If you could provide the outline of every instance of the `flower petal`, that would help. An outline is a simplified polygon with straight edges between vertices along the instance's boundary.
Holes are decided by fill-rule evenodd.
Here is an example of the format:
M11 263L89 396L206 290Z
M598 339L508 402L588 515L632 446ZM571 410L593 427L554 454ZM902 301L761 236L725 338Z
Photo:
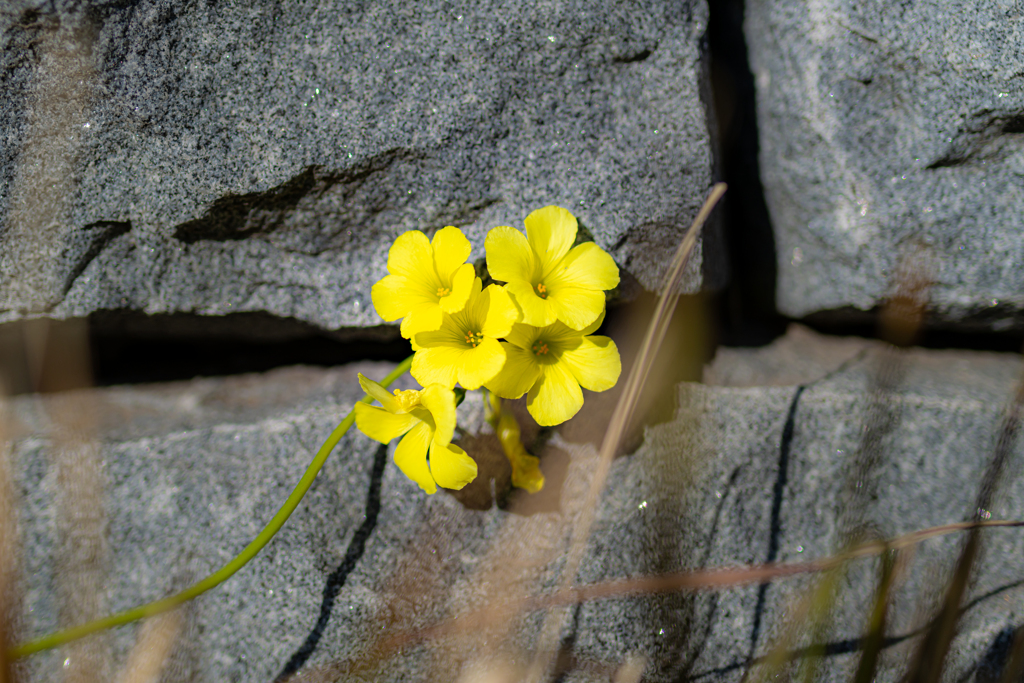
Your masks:
M410 230L397 237L389 251L388 260L388 269L390 273L402 276L414 281L424 281L435 290L440 283L433 284L437 278L434 268L433 254L430 243L425 234L417 230Z
M543 299L538 296L529 283L522 281L514 281L508 283L505 288L523 314L523 323L541 327L551 324L557 319L556 310L551 298Z
M568 252L577 237L577 220L570 212L563 208L555 206L548 206L531 212L525 219L526 232L529 243L541 265L541 278L546 277Z
M421 347L415 353L413 360L411 371L412 376L422 385L439 384L451 389L458 380L458 370L461 364L462 356L467 350L464 346L438 345L429 347ZM420 334L419 339L424 339Z
M371 300L379 316L389 323L405 316L413 306L408 297L410 288L408 280L402 276L392 275L387 275L371 287Z
M605 312L603 309L601 313L596 320L589 325L583 329L579 331L579 334L586 336L592 334L598 330L603 322L605 318Z
M483 322L479 331L486 337L499 338L505 337L519 318L520 312L505 289L500 286L492 284L488 286L474 304L473 318Z
M450 388L433 384L421 391L421 403L431 414L434 420L434 433L432 439L435 444L448 444L453 437L457 419L456 412L456 398L454 393Z
M400 407L394 395L384 387L378 383L366 377L362 373L357 373L358 380L361 387L365 393L381 403L384 409L392 413L398 412Z
M561 321L557 321L541 329L538 335L548 342L553 342L561 348L573 348L579 344L579 341L582 337L582 331L578 330L574 330Z
M370 438L385 444L416 426L420 421L411 414L396 415L378 407L359 402L355 404L356 424L358 429Z
M522 323L516 323L513 327L509 334L506 335L506 341L524 350L530 350L533 344L540 334L542 328Z
M439 330L442 323L442 312L440 306L435 303L423 303L411 309L401 323L400 330L403 337L409 339L419 332Z
M476 463L462 448L450 444L440 445L436 441L431 444L429 465L432 474L438 485L444 488L457 490L461 489L476 478L478 472Z
M447 226L436 232L431 243L433 254L433 262L437 273L443 284L449 283L456 270L465 263L471 252L472 247L469 241L463 234L459 228L452 226Z
M571 249L563 260L545 278L545 283L554 286L561 284L597 290L609 290L619 285L619 269L610 255L593 242L587 242Z
M394 454L394 462L407 477L418 484L427 494L434 494L437 489L427 464L427 454L431 443L432 431L428 424L422 422L408 432L404 438L399 442Z
M417 333L412 339L418 348L427 348L435 346L457 346L461 348L466 348L465 331L459 326L451 315L444 315L440 329Z
M542 377L530 390L527 397L527 409L541 426L551 426L559 424L574 416L583 405L583 396L578 382L564 363L559 362L549 365L541 365Z
M495 338L486 337L474 348L465 350L459 362L458 371L458 380L462 387L468 390L475 390L495 377L502 369L506 360L506 354L500 343Z
M515 399L520 397L532 388L542 374L535 357L530 351L522 349L506 342L502 342L502 346L506 353L506 359L505 364L500 373L492 379L484 383L487 389L503 398Z
M520 280L532 283L535 276L539 276L538 264L527 238L519 231L507 226L499 226L490 230L485 240L486 260L489 274L495 280L505 282Z
M564 351L561 356L561 362L567 366L583 388L593 391L603 391L615 386L621 372L621 361L616 345L610 338L603 336L582 337L582 343L575 349Z
M605 309L606 297L604 291L562 286L557 288L553 286L550 291L547 301L551 303L558 319L573 329L581 330L592 324Z
M441 308L444 312L453 313L463 310L471 294L476 277L473 265L466 263L457 269L451 281L450 294L441 298L440 303Z

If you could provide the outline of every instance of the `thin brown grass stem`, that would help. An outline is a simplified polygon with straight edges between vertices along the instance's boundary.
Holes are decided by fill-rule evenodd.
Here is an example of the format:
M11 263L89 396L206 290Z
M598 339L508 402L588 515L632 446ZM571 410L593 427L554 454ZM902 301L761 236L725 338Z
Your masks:
M125 666L118 679L119 683L157 683L181 629L183 619L180 609L153 617L143 622L135 645L131 651Z
M910 683L938 683L942 678L947 656L956 635L962 601L969 588L974 567L982 553L982 540L977 527L973 527L964 544L938 614L914 656L912 665L906 679ZM995 497L1006 467L1013 456L1021 427L1021 419L1024 408L1024 372L1022 372L1014 396L1005 413L993 457L986 470L971 514L976 522L984 518Z
M613 458L631 421L643 387L668 328L672 313L679 298L678 285L701 230L716 205L726 191L725 183L716 183L680 244L664 281L658 303L620 398L612 415L600 449L599 460L572 535L559 586L562 592L567 591L576 579L596 513L597 504L604 487ZM562 623L562 613L558 611L546 615L536 646L537 654L527 675L527 681L543 681L550 669L556 642Z
M853 560L909 548L926 540L964 531L993 527L1024 528L1024 521L1008 520L990 520L978 522L954 523L917 531L886 541L874 541L857 546L841 554L802 563L769 563L751 566L725 567L647 577L614 580L582 587L563 589L551 594L522 599L512 604L492 605L434 626L396 634L382 641L377 650L382 655L420 643L490 626L499 621L508 619L510 614L567 606L586 601L682 591L719 591L780 579L835 569Z

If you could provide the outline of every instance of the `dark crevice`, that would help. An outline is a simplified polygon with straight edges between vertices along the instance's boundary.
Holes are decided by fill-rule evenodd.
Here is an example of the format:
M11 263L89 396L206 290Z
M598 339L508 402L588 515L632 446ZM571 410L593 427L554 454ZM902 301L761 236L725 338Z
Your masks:
M574 606L571 620L568 632L562 640L555 661L553 676L553 683L564 683L577 667L577 663L574 651L579 632L579 622L583 603L581 602Z
M759 145L754 78L750 70L743 28L744 0L719 0L709 3L708 43L713 110L712 130L718 131L716 168L728 189L720 207L723 234L731 276L720 300L720 340L724 345L755 346L766 344L784 332L786 321L777 311L775 303L776 279L776 247L759 171L758 156Z
M299 670L315 651L329 622L336 600L348 577L364 554L367 542L376 526L381 507L381 492L383 475L387 458L387 445L381 445L376 452L370 478L370 482L363 522L353 535L341 564L328 577L324 588L318 619L302 644L290 658L276 678L275 682L284 682Z
M781 513L788 477L790 452L794 435L796 413L800 398L806 386L797 386L789 407L780 440L778 472L772 495L772 505L769 524L769 540L765 563L771 563L777 561L779 549L779 541L782 530ZM754 615L754 621L751 631L748 661L752 663L760 637L769 583L760 584Z
M224 241L245 239L257 234L270 233L288 228L288 216L307 198L315 199L337 185L344 186L349 194L388 170L392 165L420 158L414 151L399 148L387 151L369 158L351 168L340 171L328 171L320 166L309 166L296 176L277 186L261 192L225 196L215 201L201 218L184 223L177 227L173 235L176 239L189 244L203 240Z
M620 63L634 63L643 61L647 59L653 54L653 50L649 49L643 49L636 53L614 58L613 61Z
M956 134L943 155L925 167L930 170L950 167L954 167L1003 158L1007 153L1004 144L1016 139L1015 147L1020 144L1017 136L1024 133L1024 113L1013 113L996 115L990 110L984 110L974 115L974 122Z
M180 314L159 316L129 314L93 316L90 326L90 341L96 385L186 380L202 376L219 376L268 371L274 368L295 365L330 367L363 360L400 361L412 353L409 342L398 335L397 328L389 326L331 333L300 321L263 314L251 313L216 317Z
M690 654L686 658L678 676L674 680L678 683L682 683L690 679L692 670L703 653L712 633L719 605L719 594L711 593L708 598L710 603L706 612L704 625L699 636L693 638L693 643ZM716 506L710 529L704 544L704 552L697 566L707 568L709 564L714 546L713 540L717 537L722 514L727 502L730 498L733 489L743 470L743 466L739 466L733 470L723 488L721 497Z
M193 243L203 240L225 241L245 239L256 233L273 231L279 224L282 217L297 206L300 200L309 194L319 185L321 190L339 181L336 175L324 174L321 167L311 166L295 177L279 186L263 192L226 196L215 201L201 218L181 224L173 234L174 238L186 243ZM253 221L254 215L271 215L277 220L263 221Z
M105 221L90 224L70 234L66 245L63 259L67 272L64 278L64 286L62 294L65 297L77 279L81 276L88 266L100 253L108 245L119 236L129 233L132 227L130 222Z
M185 314L148 315L130 311L103 311L87 318L68 321L31 321L0 324L0 382L8 394L22 394L42 390L39 377L32 377L33 358L65 357L57 349L59 337L56 332L69 326L79 331L82 359L76 362L90 379L83 387L190 380L194 378L256 373L293 365L331 367L364 360L399 361L411 355L411 347L394 325L329 332L298 320L261 313L242 313L220 316ZM40 335L38 325L46 324L52 332ZM42 339L47 348L36 348Z
M1001 332L993 332L980 326L975 329L954 329L939 326L933 323L931 327L926 326L914 341L914 347L934 349L950 349L1007 352L1020 352L1024 343L1024 320L1021 327L1008 329ZM867 338L877 337L877 310L865 311L850 309L844 309L839 311L823 311L802 319L801 323L823 334L834 336L849 336Z

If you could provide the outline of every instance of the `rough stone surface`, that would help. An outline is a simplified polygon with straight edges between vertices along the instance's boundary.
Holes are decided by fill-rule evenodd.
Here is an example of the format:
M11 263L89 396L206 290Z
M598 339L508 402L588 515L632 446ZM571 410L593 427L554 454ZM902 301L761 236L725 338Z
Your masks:
M369 285L384 274L387 247L404 230L461 225L475 245L473 258L481 258L485 230L500 224L520 226L528 211L550 203L569 207L590 233L643 286L655 289L674 246L699 206L712 180L709 135L702 95L707 8L703 0L535 4L474 3L461 8L446 2L396 2L183 4L171 1L59 3L20 0L0 10L0 81L5 95L0 106L0 321L35 315L70 317L107 309L211 315L253 311L294 318L328 329L380 324L369 301ZM725 277L713 226L684 283L687 292L720 285Z
M67 586L94 593L100 614L163 596L215 570L252 539L283 501L322 441L360 394L355 372L381 378L391 366L369 363L332 370L292 368L261 375L71 393L47 398L22 396L4 405L3 433L12 437L11 459L19 502L23 573L19 589L23 604L18 620L25 635L51 631L66 613ZM480 396L470 395L460 409L460 424L470 432L463 442L487 473L472 492L426 496L397 470L386 451L356 432L345 437L293 517L261 555L224 584L191 604L167 664L166 681L272 681L295 664L305 680L338 680L340 667L379 639L533 593L551 585L565 546L565 522L593 470L594 448L553 439L544 460L550 481L545 494L521 505L465 507L481 492L507 485L508 473L488 466ZM414 647L373 658L363 674L373 680L451 680L461 667L486 666L505 652L492 644L509 640L510 667L526 664L539 623L535 614L507 634L506 619L439 647ZM80 651L67 648L32 658L25 664L30 680L59 679L65 661L80 669L87 654L106 656L103 679L112 679L125 661L138 631L128 626ZM627 627L613 653L570 666L578 680L605 680L638 646ZM92 498L81 476L62 479L62 468L72 465L81 473L83 456L100 463L102 487ZM61 515L92 520L97 506L106 512L97 541ZM555 466L573 452L573 464L559 475ZM633 607L633 617L648 622L644 609ZM82 544L93 550L84 557L74 553Z
M800 561L829 556L841 548L844 528L858 528L884 538L968 518L1021 368L1018 355L914 350L895 355L878 342L823 339L797 328L770 349L722 351L706 374L719 384L681 384L675 419L648 429L640 450L614 463L579 578L588 583L711 567ZM346 436L302 505L270 546L236 576L190 606L164 680L272 680L296 660L302 680L333 681L354 670L368 680L458 680L458 673L498 666L505 672L528 663L541 617L507 618L500 606L552 587L566 549L566 524L574 518L596 464L594 447L555 435L534 443L549 479L544 494L508 499L499 508L473 497L503 486L500 472L490 468L474 494L424 496L367 438ZM27 634L53 628L62 610L60 592L81 573L67 558L59 511L88 509L81 482L71 484L72 506L61 501L60 456L75 425L79 444L91 433L102 465L107 569L95 582L105 611L156 597L216 568L254 536L285 496L318 445L358 395L355 371L381 377L390 366L368 364L331 370L288 369L260 375L133 388L114 388L46 399L26 395L7 404L6 421L19 495L23 562L21 626ZM564 681L606 681L635 654L648 662L644 680L741 681L748 660L764 657L811 581L807 576L709 593L618 597L567 609L562 631ZM984 550L949 662L949 680L998 680L1012 629L1021 625L1024 539L1017 528L984 531ZM914 549L894 595L879 681L898 681L954 563L962 535L929 540ZM821 680L849 680L857 661L857 645L874 588L876 561L859 560L842 581L833 621L816 635L828 647ZM443 641L357 658L376 641L463 615L492 615ZM1024 484L1019 477L1020 443L990 511L993 518L1024 519ZM881 464L859 474L870 494L848 497L865 432L877 434ZM484 464L479 400L463 403L464 445ZM63 651L29 660L28 669L40 680L55 678L69 653ZM137 631L124 627L110 641L114 671L123 661ZM69 419L73 406L91 406L90 421ZM813 360L803 374L785 366L802 357ZM323 599L328 585L339 588L331 601ZM308 658L295 659L309 641Z
M857 528L872 538L884 538L971 518L981 478L992 458L1006 408L1022 370L1017 354L914 350L897 355L878 342L826 339L797 328L769 349L722 351L706 374L724 385L682 384L676 420L648 430L645 444L620 471L606 501L606 523L615 528L639 509L662 534L633 542L641 553L658 552L683 558L682 567L805 561L834 554L844 545L842 528ZM663 632L666 650L686 655L674 661L665 653L662 660L695 680L740 681L750 658L761 662L813 583L801 577L684 599L664 621L689 627ZM984 552L964 604L965 610L944 680L996 680L1007 659L1009 633L1021 624L1024 538L1016 529L985 530ZM918 637L942 595L964 537L952 535L917 545L895 592L889 617L888 641L876 680L899 681L919 642ZM877 576L877 560L854 562L840 586L833 619L812 640L805 630L791 647L798 651L814 642L828 646L819 680L852 681ZM1024 446L1018 442L990 511L992 519L1023 519L1024 491L1019 465ZM584 606L580 622L589 625L577 647L599 647L598 626L615 613L596 604ZM879 434L879 465L865 470L853 464L870 445L864 433ZM846 487L857 471L870 494L850 499ZM789 366L809 357L810 373ZM786 379L752 387L750 383L773 377ZM879 372L887 372L891 382L879 382Z
M922 2L822 0L807 3L788 0L757 0L746 4L745 29L757 92L761 172L776 239L779 279L777 293L779 310L793 317L830 309L870 309L882 299L900 251L925 244L938 260L932 297L936 322L1000 330L1023 325L1024 275L1017 266L1024 254L1024 194L1018 181L1024 161L1024 81L1020 79L1024 61L1019 35L1024 17L1018 4L1001 0L975 2L967 15L943 0Z

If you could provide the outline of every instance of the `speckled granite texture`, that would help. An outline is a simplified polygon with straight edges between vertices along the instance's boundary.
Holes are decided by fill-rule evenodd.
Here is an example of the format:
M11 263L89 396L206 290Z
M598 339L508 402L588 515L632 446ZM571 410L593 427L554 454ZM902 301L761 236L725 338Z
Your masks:
M965 12L960 5L942 0L909 3L896 0L753 0L746 4L745 30L757 93L761 174L775 232L779 271L778 302L781 312L796 317L827 309L870 309L880 301L901 251L923 244L936 255L933 321L966 328L1001 330L1024 327L1024 239L1024 190L1019 180L1024 167L1024 51L1020 38L1024 17L1020 4L1003 0L981 0Z
M384 274L387 248L404 230L461 226L475 245L473 259L482 257L485 230L500 224L519 226L529 210L553 203L572 209L588 232L644 287L656 288L672 251L711 186L712 159L704 102L707 14L704 0L536 4L419 2L308 2L184 3L172 1L57 3L22 0L0 10L0 89L0 322L42 313L62 319L105 309L211 315L253 311L294 318L327 329L380 324L369 301L369 285ZM719 287L726 276L716 228L710 225L684 284L687 291Z
M804 330L757 352L733 350L718 357L707 375L718 384L683 384L675 419L648 429L642 447L614 463L580 575L583 584L707 567L828 557L842 545L842 528L857 528L883 538L968 518L982 473L988 465L1021 359L1017 355L913 350L885 363L897 379L881 392L876 381L882 347L852 340L825 346ZM306 681L333 681L355 671L368 680L455 680L460 669L502 656L524 665L535 643L539 617L509 618L500 606L551 587L565 550L566 524L575 515L595 466L594 448L557 435L537 448L550 481L540 499L524 496L501 506L461 504L470 498L422 494L371 441L356 433L346 438L279 537L248 567L190 607L164 681L270 681L293 665ZM90 429L78 422L78 442L91 433L102 474L106 530L93 583L102 609L122 608L160 595L217 567L250 540L278 506L321 441L357 397L356 370L380 377L388 366L370 364L329 370L293 368L260 375L131 388L111 388L78 395L93 412ZM799 577L766 585L687 595L637 596L595 601L567 611L562 632L567 681L607 681L632 653L647 658L645 681L740 681L749 658L764 656L810 579ZM82 565L69 562L68 531L61 532L61 496L81 494L81 483L61 484L60 454L66 451L70 397L22 397L5 406L22 511L24 630L37 633L56 624L66 586L82 579ZM951 678L984 680L1005 663L1008 636L1023 613L1024 537L1018 528L985 531L984 551L948 667ZM894 595L879 681L897 681L945 582L963 537L949 535L917 546ZM874 559L852 564L830 625L817 635L830 647L820 681L850 680L876 574ZM481 610L495 617L448 640L360 658L378 640ZM1011 467L991 508L993 518L1024 518L1024 485ZM881 464L862 473L866 494L848 492L866 429L879 437ZM44 681L57 676L68 650L30 660L29 670ZM107 641L115 663L121 663L136 631L125 627ZM815 351L814 372L794 373L786 364ZM472 434L480 423L479 404L465 403L464 424ZM461 443L484 463L487 451L478 437L466 437ZM477 493L503 489L500 476L489 471ZM579 431L600 437L600 424ZM88 508L81 497L71 510Z

